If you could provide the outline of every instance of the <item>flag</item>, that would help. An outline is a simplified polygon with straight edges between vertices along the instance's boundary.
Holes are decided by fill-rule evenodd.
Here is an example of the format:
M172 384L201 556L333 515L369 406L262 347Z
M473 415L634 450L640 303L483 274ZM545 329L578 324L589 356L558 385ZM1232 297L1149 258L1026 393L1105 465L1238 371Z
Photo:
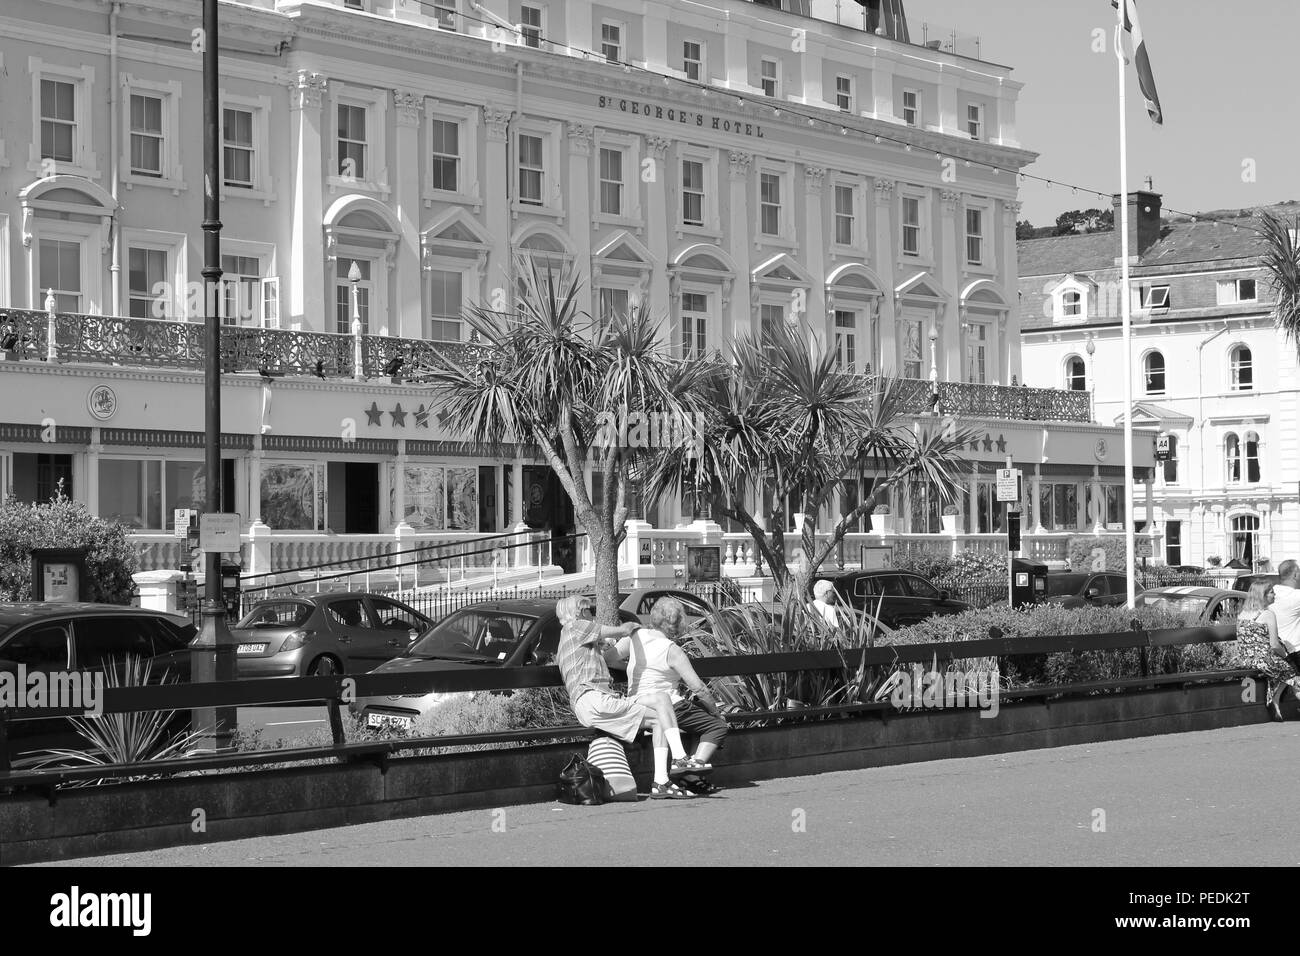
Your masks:
M1123 29L1130 35L1134 50L1134 61L1138 74L1140 89L1145 99L1148 113L1154 123L1163 126L1163 114L1142 30L1139 21L1135 0L1123 0ZM1121 0L1111 0L1112 6L1119 10Z

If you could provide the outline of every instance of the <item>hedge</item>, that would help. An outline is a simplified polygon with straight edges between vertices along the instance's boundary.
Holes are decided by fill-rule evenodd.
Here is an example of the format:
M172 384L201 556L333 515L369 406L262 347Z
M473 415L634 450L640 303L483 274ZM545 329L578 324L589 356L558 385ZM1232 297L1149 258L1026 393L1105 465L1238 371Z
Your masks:
M134 591L133 573L136 569L135 554L127 541L125 526L92 516L84 505L61 495L44 504L26 504L11 498L0 504L0 602L32 601L31 554L35 548L87 548L86 567L89 580L89 596L92 601L115 604L130 604Z

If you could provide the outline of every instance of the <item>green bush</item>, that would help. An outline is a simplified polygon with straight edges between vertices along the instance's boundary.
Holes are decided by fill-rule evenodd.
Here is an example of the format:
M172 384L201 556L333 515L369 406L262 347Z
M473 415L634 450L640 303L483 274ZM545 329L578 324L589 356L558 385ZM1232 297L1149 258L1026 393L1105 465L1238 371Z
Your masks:
M87 548L86 564L91 601L128 605L134 592L133 574L136 569L135 554L126 539L127 530L124 526L92 516L85 506L60 495L46 503L29 505L10 498L0 505L0 602L32 601L31 554L36 548Z
M976 583L1005 583L1007 576L1007 563L1005 554L983 551L965 550L954 556L946 551L931 549L919 549L899 557L894 563L897 569L919 574L927 578L940 588L953 588Z
M990 628L996 627L1005 638L1020 638L1127 632L1135 619L1143 630L1169 629L1190 626L1194 623L1165 609L1099 607L1065 608L1051 604L1013 609L1004 605L949 616L935 617L896 632L891 643L900 644L971 641L989 638ZM1036 684L1061 684L1133 677L1141 675L1141 650L1136 648L1090 651L1085 649L1049 654L1009 655L1001 658L1001 671L1009 686ZM1223 667L1223 654L1216 644L1150 649L1146 659L1149 673L1171 673ZM965 671L979 668L961 667Z
M1124 538L1093 536L1071 537L1068 542L1068 559L1071 571L1084 572L1093 570L1093 550L1100 549L1105 552L1105 570L1123 574L1126 567L1126 547Z

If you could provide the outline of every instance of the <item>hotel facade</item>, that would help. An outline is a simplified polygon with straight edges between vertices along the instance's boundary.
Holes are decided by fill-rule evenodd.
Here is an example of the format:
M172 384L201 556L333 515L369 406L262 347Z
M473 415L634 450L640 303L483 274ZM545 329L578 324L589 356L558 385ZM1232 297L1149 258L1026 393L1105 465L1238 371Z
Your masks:
M992 471L1009 460L1028 471L1025 508L1036 515L1044 484L1072 484L1080 497L1123 481L1120 432L1095 420L1090 398L1060 387L1025 388L1017 291L1016 171L1036 158L1018 142L1012 70L980 59L971 39L906 22L899 4L718 0L650 4L553 0L256 0L220 3L221 140L224 508L244 517L247 567L269 570L374 552L398 542L452 542L529 527L542 537L573 532L572 515L547 467L523 453L487 458L464 449L423 388L390 375L396 357L410 375L429 351L469 349L466 307L510 308L520 260L572 265L585 279L583 308L594 317L648 301L670 354L687 362L760 328L796 327L853 373L885 372L917 380L915 415L952 414L977 427L958 516L945 516L926 488L899 491L890 541L1006 549ZM200 505L202 496L202 101L199 5L187 0L12 0L0 17L0 337L0 495L44 501L60 487L98 514L130 523L145 567L174 567L183 555L171 536L173 509ZM753 561L745 543L678 501L640 508L655 559L676 560L685 528L726 545L725 562L738 570ZM1064 540L1048 535L1029 552L1049 560L1064 557ZM866 490L847 482L836 502L846 509ZM572 571L582 558L556 550L553 563ZM1139 478L1150 477L1151 454L1136 457Z

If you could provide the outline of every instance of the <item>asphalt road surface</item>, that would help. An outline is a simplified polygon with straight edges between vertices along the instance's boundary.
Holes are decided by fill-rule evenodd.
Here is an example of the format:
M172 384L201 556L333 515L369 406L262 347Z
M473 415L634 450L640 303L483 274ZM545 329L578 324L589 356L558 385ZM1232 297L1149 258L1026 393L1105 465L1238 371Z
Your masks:
M552 803L485 809L287 835L63 862L59 865L337 865L341 866L662 864L667 865L1193 865L1292 864L1292 854L1255 853L1251 847L1294 847L1295 766L1300 754L1300 724L1272 724L768 781L730 789L715 797L583 808Z

